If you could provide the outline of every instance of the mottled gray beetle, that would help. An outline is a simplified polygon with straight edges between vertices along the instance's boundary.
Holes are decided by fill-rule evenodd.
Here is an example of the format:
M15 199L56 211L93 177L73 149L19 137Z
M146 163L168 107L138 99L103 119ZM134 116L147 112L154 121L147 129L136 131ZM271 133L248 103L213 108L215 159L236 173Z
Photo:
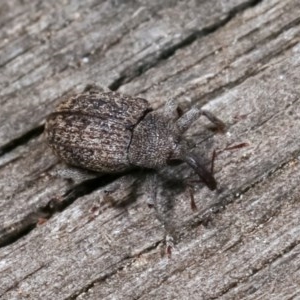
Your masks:
M216 181L212 173L205 168L201 162L200 158L191 152L189 145L183 134L198 117L203 115L220 128L224 128L224 123L207 111L195 108L181 115L175 101L169 100L166 104L163 112L153 111L147 100L140 98L123 95L117 92L107 91L106 93L94 86L90 86L81 94L71 97L59 104L55 112L48 117L45 131L49 145L61 160L71 165L102 173L115 173L122 172L135 167L147 168L157 170L176 161L186 162L198 175L203 182L212 190L216 189Z

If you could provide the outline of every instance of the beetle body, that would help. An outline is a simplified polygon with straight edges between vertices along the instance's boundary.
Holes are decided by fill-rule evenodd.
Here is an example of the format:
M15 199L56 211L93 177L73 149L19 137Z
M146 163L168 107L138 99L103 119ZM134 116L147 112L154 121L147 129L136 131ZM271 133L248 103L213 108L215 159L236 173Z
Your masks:
M146 100L139 98L132 98L113 92L102 93L92 92L86 92L65 100L57 107L56 111L49 116L46 123L46 134L49 146L51 147L57 156L67 163L71 165L103 173L108 173L121 172L131 167L128 158L128 151L132 137L132 130L136 125L150 109L149 104Z
M181 116L178 112L178 108L173 100L168 101L163 112L153 111L147 100L128 96L115 92L105 92L95 89L91 89L65 100L57 107L55 112L48 117L45 128L46 135L49 145L60 159L71 165L102 173L112 173L121 172L136 167L159 169L169 164L173 161L184 161L193 169L210 189L215 190L216 182L211 172L207 171L201 162L201 158L194 155L190 150L187 141L182 135L201 114L220 127L224 127L223 123L209 112L194 108Z

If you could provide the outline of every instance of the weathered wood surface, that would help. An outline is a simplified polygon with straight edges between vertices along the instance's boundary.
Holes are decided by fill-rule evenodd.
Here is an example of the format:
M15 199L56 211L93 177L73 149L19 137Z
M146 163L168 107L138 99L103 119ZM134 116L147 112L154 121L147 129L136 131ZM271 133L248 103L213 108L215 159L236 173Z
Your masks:
M0 299L300 299L300 137L300 91L300 4L298 0L247 1L243 0L219 1L52 1L14 1L0 3L0 83L1 87L0 144ZM155 214L144 202L145 195L139 195L136 200L119 207L111 206L103 200L104 190L115 183L111 177L87 183L75 182L75 188L67 180L54 176L59 164L44 143L42 132L45 118L62 96L78 90L91 81L133 95L140 95L148 99L154 107L159 107L170 97L176 98L184 106L203 105L229 124L227 134L211 134L206 120L198 120L188 132L208 161L213 150L247 142L247 147L221 152L215 162L215 175L221 187L221 193L212 193L201 185L194 190L198 208L196 212L190 211L188 191L167 191L176 201L174 209L174 225L177 229L177 242L171 258L164 257L164 231ZM171 173L189 174L188 168L182 165ZM127 189L123 187L114 197L121 201Z

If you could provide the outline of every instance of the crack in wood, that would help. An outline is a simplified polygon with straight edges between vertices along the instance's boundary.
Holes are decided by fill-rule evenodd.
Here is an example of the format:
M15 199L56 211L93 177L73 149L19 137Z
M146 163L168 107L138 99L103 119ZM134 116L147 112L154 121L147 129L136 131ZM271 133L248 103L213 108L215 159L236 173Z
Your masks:
M2 228L0 231L0 248L7 246L13 243L27 235L34 229L35 229L41 219L50 219L55 213L63 211L65 209L73 203L79 198L85 196L119 178L123 174L118 174L116 175L107 175L102 177L97 177L83 182L73 187L67 191L64 195L53 198L48 202L45 206L36 208L36 210L23 217L23 219L11 225L7 228ZM98 180L101 178L101 181Z
M42 134L44 130L44 125L40 125L40 126L35 127L30 130L26 133L19 137L0 147L0 156L1 156L11 151L19 146L23 145L27 143L32 139Z
M300 244L300 239L297 241L295 241L289 245L281 252L276 255L273 256L272 259L269 258L264 261L261 265L262 266L257 268L253 267L249 272L247 277L246 275L243 279L238 278L234 283L230 283L228 287L224 287L224 289L219 292L218 295L212 296L206 299L208 300L212 300L219 299L230 292L232 289L248 281L253 276L266 268L269 268L271 264L293 250L294 248Z
M29 278L33 275L47 266L46 264L42 264L42 265L38 267L29 273L21 279L17 281L12 285L5 290L1 295L0 293L0 297L5 295L8 292L18 287L19 284L23 281Z
M253 7L259 4L263 0L251 0L238 6L229 11L226 17L218 22L210 26L204 28L200 30L195 30L189 34L186 38L168 48L162 50L157 57L151 56L152 60L147 62L142 61L142 63L137 62L135 65L138 65L138 69L134 66L128 69L124 70L118 79L117 79L109 85L109 88L114 91L118 90L122 85L131 81L157 65L162 61L168 59L175 54L176 50L182 49L189 46L198 39L211 34L224 26L238 14L244 11L249 8Z
M67 298L65 299L68 300L74 300L78 298L81 294L84 294L88 292L88 290L92 288L95 284L103 282L115 275L119 272L123 270L127 267L130 267L136 258L140 256L148 253L158 248L158 247L162 242L162 240L160 240L146 248L142 249L140 252L133 255L129 255L123 258L118 264L119 266L114 270L94 280L86 286L79 291Z
M208 208L201 216L197 216L183 224L182 225L183 228L190 228L194 229L204 224L213 218L212 216L220 213L225 210L227 206L233 202L234 200L239 198L251 190L256 188L261 183L265 182L273 176L274 176L286 167L298 157L300 156L300 149L295 152L288 158L280 164L275 167L268 170L255 179L254 181L244 187L241 188L228 194L223 195L219 200L218 203L215 203ZM181 236L181 239L185 237Z

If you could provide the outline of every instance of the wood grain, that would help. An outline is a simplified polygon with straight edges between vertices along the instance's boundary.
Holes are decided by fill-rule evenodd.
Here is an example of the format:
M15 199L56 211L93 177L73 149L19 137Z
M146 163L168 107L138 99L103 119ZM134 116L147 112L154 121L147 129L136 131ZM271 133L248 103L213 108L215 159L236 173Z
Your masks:
M0 4L0 87L0 250L0 299L298 299L300 295L299 285L300 201L300 93L298 87L300 79L300 5L298 0L242 1L93 1L24 2L18 0ZM58 162L45 143L42 132L45 118L62 98L93 82L129 94L145 97L155 108L159 108L172 96L186 109L194 105L203 106L225 121L228 127L225 134L211 132L208 120L198 119L187 133L197 146L197 152L209 163L213 150L219 152L215 162L215 176L219 184L219 192L211 192L201 184L195 185L196 212L191 210L188 191L159 185L159 200L168 197L174 200L172 224L176 229L176 242L170 259L165 254L164 229L151 209L146 204L142 186L134 196L129 192L139 174L128 174L122 177L88 175L85 182L77 178L72 182L58 175L65 166ZM185 164L165 170L164 176L183 178L191 174ZM105 191L119 183L121 187L113 194L118 206L106 201ZM241 143L244 147L233 149Z

